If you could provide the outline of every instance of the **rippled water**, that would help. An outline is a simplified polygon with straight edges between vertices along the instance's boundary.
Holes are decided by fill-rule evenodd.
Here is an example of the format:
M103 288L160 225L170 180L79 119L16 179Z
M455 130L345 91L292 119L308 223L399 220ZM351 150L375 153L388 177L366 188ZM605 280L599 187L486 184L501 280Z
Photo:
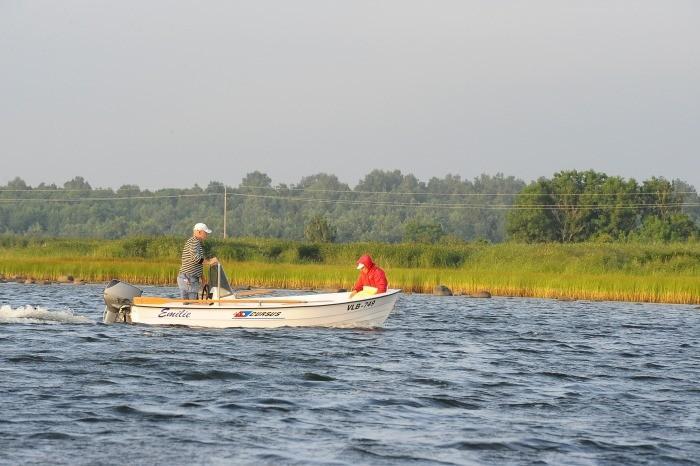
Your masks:
M257 330L245 329L210 330L100 324L102 286L47 286L0 284L0 463L117 464L396 464L696 464L700 455L700 311L692 307L512 299L483 300L403 295L383 330L290 329ZM175 293L172 289L147 288L147 294Z

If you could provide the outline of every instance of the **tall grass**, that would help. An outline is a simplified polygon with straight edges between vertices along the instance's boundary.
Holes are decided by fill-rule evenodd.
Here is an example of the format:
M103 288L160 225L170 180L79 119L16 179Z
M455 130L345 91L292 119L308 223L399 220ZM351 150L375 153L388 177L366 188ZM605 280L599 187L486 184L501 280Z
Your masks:
M234 285L293 288L350 287L355 279L354 261L363 253L370 253L387 272L391 286L414 292L429 292L436 284L445 284L455 292L468 294L487 289L495 295L603 300L643 301L700 304L700 243L655 244L623 243L547 244L535 245L508 243L494 245L475 243L436 245L366 243L320 245L269 239L244 238L206 241L206 248L223 262ZM144 284L171 284L175 282L183 238L160 237L113 240L55 239L0 237L0 274L6 277L22 276L51 281L68 274L88 281L103 282L113 278Z

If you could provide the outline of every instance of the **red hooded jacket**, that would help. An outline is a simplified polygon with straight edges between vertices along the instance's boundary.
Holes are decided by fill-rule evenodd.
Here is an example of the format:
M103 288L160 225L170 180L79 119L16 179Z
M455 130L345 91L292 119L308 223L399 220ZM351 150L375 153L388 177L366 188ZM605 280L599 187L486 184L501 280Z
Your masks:
M377 293L383 293L387 291L388 284L385 272L374 263L369 255L363 255L357 262L357 264L363 264L367 271L367 273L361 270L357 281L353 288L353 291L361 291L365 285L377 288Z

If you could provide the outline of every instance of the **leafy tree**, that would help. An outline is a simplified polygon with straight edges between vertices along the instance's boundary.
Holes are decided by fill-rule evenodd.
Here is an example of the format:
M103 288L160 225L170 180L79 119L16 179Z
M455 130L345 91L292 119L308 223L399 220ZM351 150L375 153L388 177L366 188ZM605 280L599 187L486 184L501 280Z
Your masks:
M64 189L71 190L84 190L88 191L92 189L90 185L82 176L77 176L70 180L64 183Z
M402 183L404 178L400 170L389 171L377 170L375 169L365 176L359 183L356 188L356 191L362 191L374 193L391 192L396 190Z
M7 183L7 188L11 190L26 190L31 189L26 183L24 180L19 177L15 177L15 178Z
M555 221L554 225L558 239L562 242L583 241L592 235L599 212L595 207L599 202L596 195L602 192L601 186L607 179L607 175L592 171L580 172L574 170L570 171L563 171L555 174L552 180L552 198L556 207L550 209Z
M304 230L304 235L307 240L313 242L322 242L326 243L333 242L335 239L338 231L329 223L327 219L319 215L316 215L308 222Z
M508 223L507 229L510 238L518 241L531 242L544 242L557 241L561 238L557 234L556 219L550 208L542 208L542 206L554 206L554 199L552 193L553 187L549 179L541 178L523 189L507 219Z
M215 181L211 181L205 190L205 192L210 193L223 193L224 191L225 185L221 182Z
M550 241L571 242L587 240L598 234L617 236L624 235L635 226L635 212L625 212L630 202L634 202L634 198L625 196L630 193L635 194L636 183L632 179L629 183L619 178L610 178L606 175L591 170L583 172L573 170L555 173L552 179L541 178L523 191L509 217L509 232L513 238L528 241Z
M600 195L594 202L600 207L594 222L594 237L603 236L610 238L622 239L630 232L637 228L638 220L638 209L628 207L631 205L640 203L639 186L633 178L627 181L620 177L608 177L600 186Z
M129 184L125 184L120 187L116 192L118 194L124 196L133 195L137 195L141 194L141 191L138 185Z
M254 171L246 175L246 176L242 181L241 186L242 188L251 187L271 187L271 178L267 175L258 171Z
M346 184L340 182L336 176L324 173L319 173L314 175L303 177L298 185L295 186L296 189L302 189L312 191L321 191L330 197L340 194L344 191L349 191L350 187Z
M694 187L687 183L678 179L672 181L674 191L682 200L684 204L682 207L681 211L692 219L699 228L700 226L700 197Z
M700 230L694 222L686 214L672 214L665 218L650 216L646 217L642 226L636 236L640 239L653 242L661 242L684 241L700 235Z
M441 240L445 236L445 232L440 224L432 223L424 223L417 220L411 220L413 221L406 222L404 226L404 242L431 243L435 243Z
M590 240L623 239L632 236L648 240L668 241L672 239L688 239L693 233L689 227L694 221L681 212L682 199L667 180L655 177L645 181L640 187L634 179L626 180L591 171L579 172L575 171L556 172L552 179L542 178L526 187L520 195L508 217L508 232L512 239L534 242L554 241L571 242Z
M651 179L644 181L640 191L643 196L644 207L642 216L645 218L651 216L666 219L672 215L681 211L681 204L683 200L683 196L677 193L671 182L662 177L652 177Z

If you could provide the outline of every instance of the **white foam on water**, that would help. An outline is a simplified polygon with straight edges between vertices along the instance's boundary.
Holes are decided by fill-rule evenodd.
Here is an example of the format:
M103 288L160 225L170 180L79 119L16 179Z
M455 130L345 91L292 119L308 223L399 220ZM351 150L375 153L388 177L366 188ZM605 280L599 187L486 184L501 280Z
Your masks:
M43 307L26 306L14 308L8 305L2 305L0 308L0 323L37 324L63 324L67 323L74 324L94 324L95 322L87 317L74 314L71 310L54 311Z

